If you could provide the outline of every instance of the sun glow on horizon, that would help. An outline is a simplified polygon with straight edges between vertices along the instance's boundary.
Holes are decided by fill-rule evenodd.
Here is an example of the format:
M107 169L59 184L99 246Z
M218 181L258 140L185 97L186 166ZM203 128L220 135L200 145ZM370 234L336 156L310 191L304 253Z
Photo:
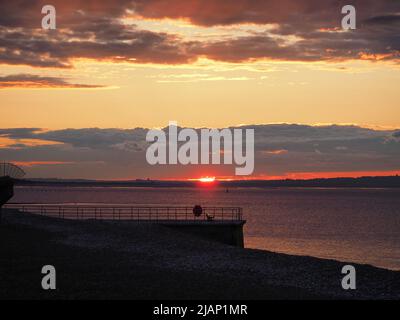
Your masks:
M198 179L196 179L196 180L203 183L211 183L215 181L217 179L214 177L202 177Z

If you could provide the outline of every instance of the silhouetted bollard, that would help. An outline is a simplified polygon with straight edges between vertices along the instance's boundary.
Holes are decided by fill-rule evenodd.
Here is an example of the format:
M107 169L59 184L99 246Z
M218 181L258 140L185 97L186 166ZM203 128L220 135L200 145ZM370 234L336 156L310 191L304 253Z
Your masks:
M202 207L199 205L195 205L193 208L193 213L195 217L200 217L202 215L203 211Z

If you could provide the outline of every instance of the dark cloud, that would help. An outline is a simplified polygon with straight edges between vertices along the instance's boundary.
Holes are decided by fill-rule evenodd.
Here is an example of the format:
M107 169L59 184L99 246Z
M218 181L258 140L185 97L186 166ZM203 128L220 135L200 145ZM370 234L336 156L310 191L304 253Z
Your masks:
M8 1L2 0L0 20L0 26L13 27L24 27L28 29L40 28L43 15L41 13L42 7L51 4L56 8L57 17L57 21L60 26L69 28L81 24L86 20L105 17L109 17L113 18L120 17L128 9L133 7L133 0L127 0L54 0L50 1L44 0L18 0Z
M55 30L50 33L31 30L17 30L11 31L6 28L0 28L0 50L0 63L11 64L23 64L41 67L72 67L71 60L75 58L84 58L102 60L109 60L117 62L144 63L167 63L172 64L189 62L196 57L186 52L186 44L181 42L176 36L163 33L156 33L125 26L112 21L100 20L85 24L75 30Z
M364 21L364 24L367 25L369 24L374 25L392 25L396 24L399 25L400 23L400 14L391 14L389 15L375 16L368 19Z
M139 128L133 129L103 129L89 128L87 129L69 129L52 131L42 132L37 134L37 137L42 140L47 140L65 143L69 144L75 147L96 148L116 148L123 149L123 145L127 143L127 150L135 150L132 146L136 143L138 149L140 144L145 144L145 138L147 130Z
M37 131L41 131L41 129L39 128L6 128L4 129L0 129L0 136L4 136L9 137L14 139L25 138L29 138L33 136Z
M139 144L145 142L145 137L148 130L140 128L130 129L100 129L96 128L74 129L53 130L47 131L36 128L16 128L14 129L0 129L0 136L5 136L12 139L31 139L44 140L68 144L74 147L82 148L89 148L93 149L98 148L108 148L125 144L131 145L131 149L133 149L132 145L135 143Z
M264 0L144 0L64 1L56 0L51 3L57 8L58 30L44 31L40 29L40 10L45 1L27 1L15 0L3 5L0 21L0 63L63 68L72 67L72 60L76 58L85 58L118 62L173 64L181 64L191 62L203 56L217 60L238 62L264 58L288 61L341 61L351 59L384 60L398 61L400 48L399 23L400 2L391 0L374 1L370 0L355 0L351 2L357 8L358 29L350 32L339 32L342 16L341 9L347 2L339 0L322 1L318 0L284 0L280 1ZM156 19L167 18L183 18L201 26L228 25L242 23L275 24L276 28L271 35L261 32L250 35L217 41L185 41L177 35L143 30L122 23L119 19L130 15ZM283 40L285 36L297 36L298 42L287 43Z
M0 76L0 89L9 88L88 88L86 89L95 88L100 88L105 86L97 85L79 84L67 82L64 78L46 76L42 76L29 74L18 74L14 75Z
M95 178L133 178L148 177L157 178L198 176L204 166L150 166L146 163L145 152L148 144L145 140L147 129L142 128L128 129L70 129L49 131L39 130L35 128L22 128L20 129L0 129L0 135L17 141L8 146L0 148L0 158L10 161L25 162L49 162L49 166L31 167L27 168L28 173L49 176ZM251 128L255 130L255 175L275 176L295 172L336 172L359 171L387 171L400 169L400 143L398 130L376 130L352 126L340 126L336 125L322 126L294 125L290 124L277 124L273 125L255 125L240 127L244 129ZM217 175L233 175L233 166L209 166L205 172L213 172ZM21 142L17 142L18 139L32 139L53 141L59 143L51 145L30 146ZM56 162L64 162L69 164L54 167L50 164ZM68 174L64 171L68 165Z

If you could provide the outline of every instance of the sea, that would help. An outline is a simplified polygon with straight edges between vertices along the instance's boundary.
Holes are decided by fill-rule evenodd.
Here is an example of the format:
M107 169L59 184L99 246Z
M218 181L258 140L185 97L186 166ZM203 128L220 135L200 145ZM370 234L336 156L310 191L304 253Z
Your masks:
M246 223L244 227L245 247L284 253L294 255L303 255L372 265L393 270L400 270L400 189L318 188L236 188L225 189L219 187L175 188L100 187L18 186L15 190L15 195L11 202L42 203L74 203L125 204L153 206L193 206L197 204L204 206L217 206L242 207Z

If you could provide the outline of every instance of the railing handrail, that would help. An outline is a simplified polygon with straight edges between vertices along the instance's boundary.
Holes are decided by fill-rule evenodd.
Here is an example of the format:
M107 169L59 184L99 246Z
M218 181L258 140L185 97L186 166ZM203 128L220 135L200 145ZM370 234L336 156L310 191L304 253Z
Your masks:
M57 217L65 219L81 219L112 220L146 220L155 221L153 220L194 221L204 220L213 221L242 221L243 210L239 207L207 207L209 206L202 207L204 213L200 216L193 215L193 207L185 206L158 206L119 204L114 205L110 204L52 204L48 203L44 204L38 203L9 203L4 208L15 209L23 212L27 212L46 216Z
M95 203L86 204L64 203L14 203L10 202L5 205L9 207L16 206L32 206L55 207L92 207L97 208L101 207L101 208L105 207L116 208L120 207L123 208L163 208L184 209L188 208L193 209L193 206L169 206L147 205L121 204ZM241 207L237 207L233 206L229 207L225 206L202 206L202 208L231 209L242 209Z

